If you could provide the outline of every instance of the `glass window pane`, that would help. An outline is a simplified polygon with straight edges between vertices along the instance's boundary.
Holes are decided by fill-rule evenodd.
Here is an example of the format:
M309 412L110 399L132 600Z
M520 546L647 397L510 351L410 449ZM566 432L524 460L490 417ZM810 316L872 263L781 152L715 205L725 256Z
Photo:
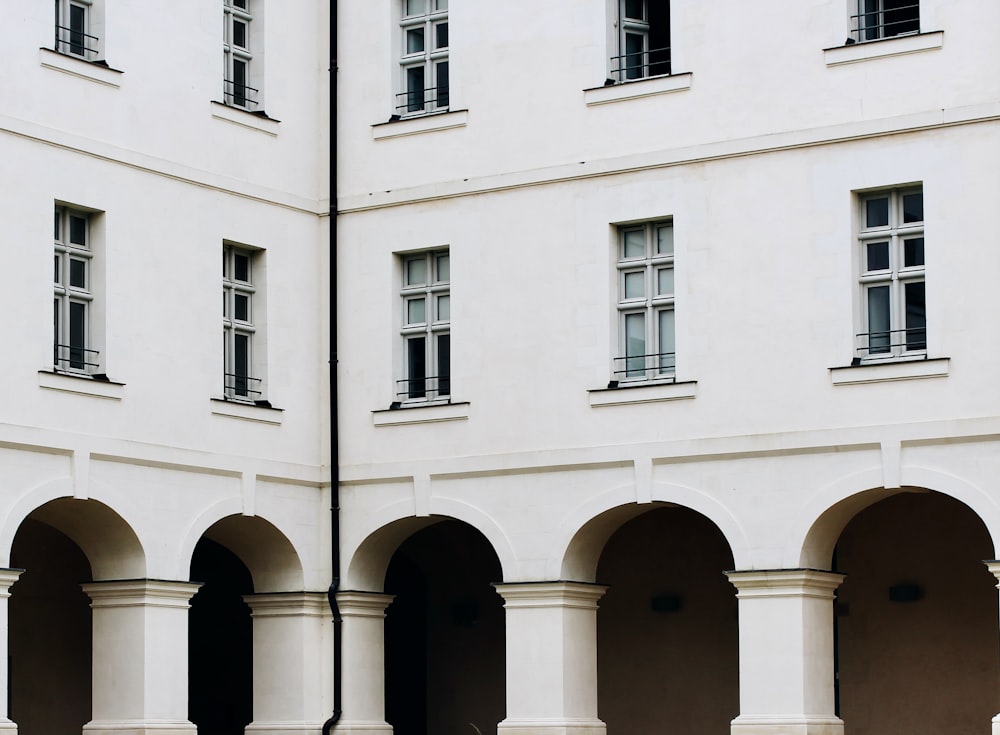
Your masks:
M446 334L437 335L437 357L438 363L437 372L438 376L437 387L439 396L443 396L450 395L450 335Z
M444 254L436 256L436 263L437 275L436 282L441 283L447 283L450 279L450 263L448 254Z
M250 340L249 335L237 333L235 336L233 362L232 369L235 394L241 396L249 396L249 387Z
M86 248L86 229L87 221L85 218L71 215L69 218L70 232L70 243Z
M406 260L406 285L424 285L427 283L426 260L423 256Z
M407 324L420 324L425 323L426 319L425 298L417 298L407 300Z
M233 103L239 105L245 105L247 101L247 65L245 61L239 60L233 60Z
M923 211L923 201L922 192L915 192L917 193L907 194L902 197L903 201L903 223L922 222L924 218Z
M54 280L55 284L61 285L61 256L58 254L54 254Z
M674 273L673 268L659 268L657 271L657 295L672 295L674 292Z
M645 271L631 272L624 274L624 288L625 292L624 299L639 298L645 297Z
M86 365L85 347L86 343L86 303L73 301L69 305L69 347L70 367L74 369L84 369Z
M86 13L83 7L76 5L70 5L70 12L69 24L70 32L70 53L81 56L85 54L86 47L85 40L85 19Z
M659 366L661 372L672 372L675 366L675 323L673 310L665 310L658 313Z
M247 26L243 21L234 20L233 25L233 44L241 48L247 48L246 39Z
M915 33L919 31L919 13L918 0L884 0L884 20L886 36L894 36L906 33Z
M645 314L641 313L625 314L625 363L626 377L643 377L645 373L646 338L645 331Z
M250 259L248 255L239 253L235 253L234 258L234 280L249 283L250 281Z
M645 257L645 240L643 230L626 230L623 234L623 256L625 259Z
M446 61L435 63L436 89L436 106L441 108L449 106L450 102L449 83L449 63Z
M437 296L437 321L446 321L450 320L450 297L447 295Z
M921 350L926 349L926 323L925 286L924 282L911 282L904 285L905 309L906 349L911 350Z
M644 62L644 58L645 37L640 34L627 33L625 36L625 67L627 79L637 79L645 76Z
M410 398L423 398L426 394L425 384L426 372L426 350L424 337L416 337L407 340L407 379L404 384L405 388L404 393Z
M58 208L55 210L54 223L54 238L57 242L60 240L60 232L61 212Z
M673 231L672 226L661 226L656 229L657 241L656 252L660 255L668 255L673 254L674 250L673 241Z
M904 240L904 267L924 266L924 238L919 238L909 238Z
M443 11L448 9L448 0L436 0L435 5L436 10Z
M866 243L866 250L867 254L866 261L866 271L873 271L886 270L890 268L890 261L889 242Z
M407 90L407 111L412 112L424 110L425 101L424 82L424 66L406 68Z
M646 17L644 11L645 1L644 0L625 0L625 17L629 19L638 20L642 20Z
M867 288L868 312L868 341L870 354L884 353L890 350L890 314L889 310L890 298L890 287L886 285Z
M424 42L424 27L418 27L420 28L408 29L406 33L406 53L410 54L423 52L425 47Z
M69 285L74 288L86 289L87 285L86 272L87 268L87 264L85 260L71 257L70 262Z
M448 47L448 22L437 23L435 27L436 32L435 43L435 49L443 49Z
M889 222L889 201L888 197L883 197L879 198L866 200L865 205L866 212L865 223L865 227L869 228L876 227L887 226Z
M233 6L243 9L247 9L247 0L233 0Z
M422 15L427 13L427 0L406 0L406 16Z
M234 308L234 318L241 321L248 322L250 314L250 297L244 294L236 294Z

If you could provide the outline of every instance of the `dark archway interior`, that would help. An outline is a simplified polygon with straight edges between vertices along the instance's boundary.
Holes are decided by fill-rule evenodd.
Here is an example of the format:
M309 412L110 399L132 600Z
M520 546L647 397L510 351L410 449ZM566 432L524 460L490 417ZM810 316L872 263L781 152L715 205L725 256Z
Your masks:
M390 561L385 582L386 593L397 596L386 612L386 716L396 735L474 735L473 725L484 733L494 732L505 713L505 630L502 600L491 585L503 579L499 561L485 538L472 527L457 521L445 521L419 531L402 544Z
M51 526L29 518L21 524L12 544L11 567L25 569L12 589L9 605L10 685L10 718L16 722L20 735L52 735L56 733L79 733L91 717L92 619L89 599L79 585L91 581L91 568L86 556L72 540Z
M191 567L191 580L204 583L192 600L189 621L189 718L198 728L199 735L243 735L244 729L252 720L253 674L252 662L253 644L252 618L243 596L253 593L253 581L249 571L239 558L225 547L203 537L195 547Z
M606 722L609 735L631 735L635 733L725 733L739 710L738 637L737 598L724 572L733 568L733 555L721 531L704 516L683 507L665 507L650 511L625 523L609 538L598 564L597 582L610 586L598 610L598 708L600 718Z
M902 493L878 502L857 514L841 533L834 556L836 570L847 575L837 594L836 619L839 712L850 735L936 735L985 731L1000 706L1000 641L996 582L981 561L993 557L993 545L984 524L967 506L940 493Z

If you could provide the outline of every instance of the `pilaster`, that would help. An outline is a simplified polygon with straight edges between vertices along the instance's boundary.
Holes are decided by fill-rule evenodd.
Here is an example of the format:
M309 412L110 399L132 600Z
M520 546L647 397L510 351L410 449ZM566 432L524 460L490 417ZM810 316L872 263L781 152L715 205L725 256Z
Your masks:
M10 588L24 571L23 569L0 569L0 661L9 661L9 599L11 595ZM9 666L0 666L0 733L7 735L17 732L17 725L5 716L9 709L8 695L9 689Z
M342 619L342 671L350 673L342 681L342 716L335 729L336 735L392 735L392 728L385 720L385 667L384 622L386 609L394 598L390 595L360 591L343 591L336 596Z

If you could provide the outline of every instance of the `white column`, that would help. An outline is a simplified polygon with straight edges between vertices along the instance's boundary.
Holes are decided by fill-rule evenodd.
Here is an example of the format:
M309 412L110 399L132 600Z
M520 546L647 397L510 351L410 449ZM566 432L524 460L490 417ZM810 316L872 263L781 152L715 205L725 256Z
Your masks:
M496 589L505 600L506 618L506 684L507 706L506 718L498 727L499 735L606 735L606 726L597 716L597 602L608 588L602 586L572 582L542 582L533 583L497 584Z
M245 730L256 735L287 735L306 732L317 733L330 713L332 691L330 662L332 647L329 635L332 629L332 617L325 593L298 592L247 595L243 598L253 612L253 721Z
M93 619L93 668L92 720L82 728L86 735L194 735L197 729L188 719L188 612L190 599L201 585L194 583L140 579L96 582L81 585L92 601Z
M24 570L18 569L0 569L0 662L9 662L9 606L10 588L18 579ZM0 733L7 735L18 732L16 724L7 718L6 714L9 710L8 694L9 688L9 672L7 664L3 663L0 667Z
M833 595L845 576L828 572L795 569L790 570L728 572L729 581L738 589L740 640L740 715L731 723L732 735L843 735L843 722L835 714L834 679Z
M393 601L393 596L369 592L346 591L338 593L336 597L342 618L342 716L335 728L336 735L392 735L392 728L385 720L385 668L384 623L386 607Z
M988 569L998 580L997 588L1000 589L1000 561L996 560L992 561L986 561L985 563ZM992 735L1000 735L1000 714L997 714L992 720Z

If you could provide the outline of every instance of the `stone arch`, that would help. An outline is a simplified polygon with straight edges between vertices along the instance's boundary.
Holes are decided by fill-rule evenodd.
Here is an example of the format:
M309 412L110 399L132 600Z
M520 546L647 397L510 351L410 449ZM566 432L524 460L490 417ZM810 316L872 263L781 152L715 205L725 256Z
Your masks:
M517 565L512 546L506 535L493 518L471 504L449 498L433 498L431 505L432 515L419 517L412 514L413 505L411 501L400 501L384 507L372 516L370 525L358 536L362 539L348 557L345 576L340 586L346 590L382 591L389 560L401 544L417 531L444 520L453 519L466 523L484 536L498 558L505 580L516 578Z
M703 515L721 531L732 552L736 569L748 563L750 552L745 533L735 517L726 507L706 494L686 486L669 483L653 483L651 504L636 503L634 485L619 486L578 506L567 515L559 531L559 538L547 565L549 578L589 582L595 581L597 565L603 549L611 535L626 522L658 506L671 505L682 506Z

